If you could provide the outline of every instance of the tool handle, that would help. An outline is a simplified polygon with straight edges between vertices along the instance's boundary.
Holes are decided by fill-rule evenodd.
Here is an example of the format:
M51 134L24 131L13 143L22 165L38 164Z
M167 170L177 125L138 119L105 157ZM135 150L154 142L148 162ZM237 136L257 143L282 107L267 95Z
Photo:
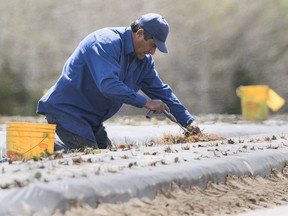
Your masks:
M151 119L152 116L155 112L155 110L149 110L147 114L146 113L146 118L149 119Z
M171 120L173 122L177 123L177 121L175 117L173 116L174 115L169 112L165 110L163 112L167 118Z

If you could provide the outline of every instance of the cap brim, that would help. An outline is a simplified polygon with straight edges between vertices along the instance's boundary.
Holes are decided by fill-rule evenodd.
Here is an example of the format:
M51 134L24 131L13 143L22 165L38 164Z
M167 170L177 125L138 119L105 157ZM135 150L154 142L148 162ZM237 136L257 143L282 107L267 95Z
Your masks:
M154 41L157 47L160 51L164 53L168 53L168 49L165 43L166 42L163 42L159 40L158 41L155 37L154 40Z

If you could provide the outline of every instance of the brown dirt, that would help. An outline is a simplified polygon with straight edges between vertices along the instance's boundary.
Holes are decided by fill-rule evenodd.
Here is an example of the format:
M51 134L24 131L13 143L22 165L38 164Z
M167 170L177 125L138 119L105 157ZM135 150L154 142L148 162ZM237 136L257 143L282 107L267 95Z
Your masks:
M208 183L207 189L202 190L197 187L185 188L172 184L170 191L160 190L153 201L147 200L134 199L127 203L109 204L105 203L99 204L96 210L86 205L75 207L68 211L64 214L57 212L52 216L60 216L93 215L106 216L111 215L124 216L133 215L142 216L153 215L157 216L180 215L212 216L229 214L230 215L261 208L267 208L288 203L288 167L284 167L283 172L273 170L271 175L267 178L263 178L259 176L253 177L244 176L242 177L229 176L225 184Z

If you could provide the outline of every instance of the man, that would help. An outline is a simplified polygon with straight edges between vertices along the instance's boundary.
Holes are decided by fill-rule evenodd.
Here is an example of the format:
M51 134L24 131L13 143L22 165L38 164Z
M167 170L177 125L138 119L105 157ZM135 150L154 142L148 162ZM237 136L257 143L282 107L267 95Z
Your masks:
M83 40L80 43L74 52L66 62L63 68L62 74L54 86L40 99L37 109L37 113L45 115L48 123L57 124L56 133L61 140L55 144L55 150L63 149L66 152L72 149L77 149L85 147L90 147L103 149L109 147L111 144L104 127L103 122L114 115L124 103L140 108L144 107L149 110L155 110L156 113L160 113L165 110L172 113L182 126L190 128L193 124L194 118L185 108L173 93L170 87L162 82L157 72L154 67L154 61L152 57L157 48L162 52L167 53L168 50L165 43L169 30L169 26L166 20L162 16L153 13L149 13L140 17L128 27L108 28L101 29L90 34ZM143 96L137 93L141 89L149 98Z

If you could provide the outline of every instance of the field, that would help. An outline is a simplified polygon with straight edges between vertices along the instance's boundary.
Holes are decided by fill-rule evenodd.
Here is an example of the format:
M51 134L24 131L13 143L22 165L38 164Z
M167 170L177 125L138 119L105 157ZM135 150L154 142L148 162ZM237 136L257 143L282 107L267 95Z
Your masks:
M286 204L288 200L286 186L288 181L286 164L288 160L288 123L287 116L273 116L262 122L245 122L238 116L209 115L198 117L200 127L203 135L197 138L184 139L180 127L164 119L153 119L149 121L137 118L123 117L106 123L106 127L111 139L118 147L116 151L104 150L95 152L88 149L84 152L74 152L67 154L56 154L32 160L10 161L0 163L1 172L0 176L1 198L0 211L1 215L94 215L235 215L241 213L263 208L269 209L276 206ZM0 146L5 147L5 123L10 120L17 121L26 121L43 122L43 119L18 118L8 119L3 118L0 132L1 140Z

